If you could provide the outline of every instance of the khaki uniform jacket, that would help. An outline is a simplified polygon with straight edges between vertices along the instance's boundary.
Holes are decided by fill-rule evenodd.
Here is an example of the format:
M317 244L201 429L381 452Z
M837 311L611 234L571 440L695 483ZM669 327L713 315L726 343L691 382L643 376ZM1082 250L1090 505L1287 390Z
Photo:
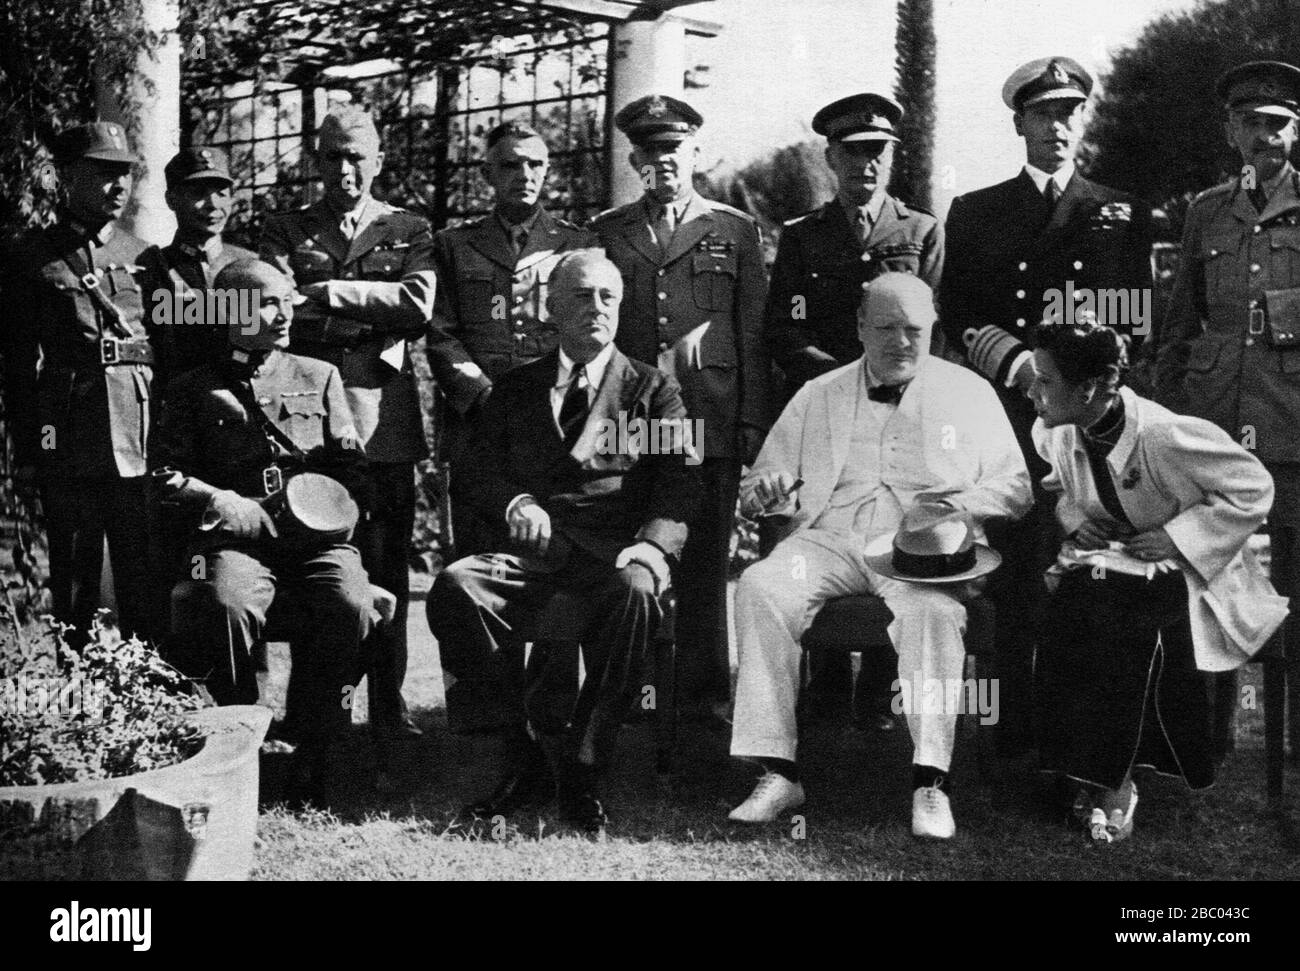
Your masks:
M284 478L304 470L331 475L350 488L363 510L369 502L360 472L365 463L340 375L331 364L273 349L255 369L226 358L194 369L174 379L163 405L154 451L154 473L160 499L201 510L219 490L230 490L248 498L265 498L263 471L273 464L280 468ZM295 449L265 433L260 419L244 402L254 403Z
M703 457L738 457L738 431L741 424L764 430L770 426L767 354L761 337L766 286L758 226L751 217L729 206L693 194L666 250L654 239L648 207L644 199L601 214L591 224L611 260L621 269L625 288L615 345L630 357L656 366L678 380L689 418L704 420Z
M132 477L146 474L152 367L143 363L103 365L99 346L104 338L146 339L139 259L146 243L113 223L94 239L71 218L57 225L27 233L18 244L3 282L4 320L5 399L19 465L39 465L45 475L64 477ZM89 291L83 276L88 244L100 292L118 308L124 334L111 323Z
M372 200L380 212L349 242L340 231L338 218L323 200L301 210L274 215L267 220L260 247L261 256L292 276L297 286L326 282L328 307L312 302L296 309L292 332L292 351L333 363L341 374L359 434L371 461L383 463L417 462L428 455L414 374L405 343L424 336L433 310L436 280L432 256L433 242L431 227L424 217Z
M594 235L542 210L537 216L521 253L517 257L505 230L495 212L462 226L440 230L435 239L434 257L439 283L427 351L434 378L456 412L464 415L483 391L510 369L548 354L558 346L558 331L550 321L545 307L547 279L562 256L569 251L597 246Z
M811 378L861 358L862 346L858 336L857 313L864 284L885 271L911 272L937 290L944 259L943 227L931 213L887 196L865 243L860 242L839 199L786 223L779 242L766 306L765 327L767 344L773 359L786 375L791 391Z
M1158 340L1156 375L1157 397L1168 407L1210 420L1241 444L1244 440L1265 463L1300 463L1300 174L1289 168L1261 214L1257 212L1237 179L1199 194L1188 210L1179 270ZM1276 346L1270 337L1270 328L1295 335L1289 347Z

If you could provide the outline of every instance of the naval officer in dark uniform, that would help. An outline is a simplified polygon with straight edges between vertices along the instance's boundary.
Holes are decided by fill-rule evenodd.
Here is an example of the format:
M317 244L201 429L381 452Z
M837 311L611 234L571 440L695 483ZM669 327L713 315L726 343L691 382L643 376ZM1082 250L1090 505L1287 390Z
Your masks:
M863 285L885 271L910 272L937 289L944 260L944 234L939 222L930 212L895 198L887 191L903 108L891 99L872 92L842 98L817 111L811 126L827 139L825 157L837 180L837 196L820 208L786 223L779 242L765 311L765 335L772 357L785 374L787 398L806 381L861 357L857 316ZM942 346L942 332L936 327L930 353L938 353Z
M652 95L633 101L617 113L615 123L634 145L628 161L641 175L647 189L641 199L597 216L591 227L623 277L625 291L616 343L625 354L669 373L679 382L689 418L703 422L703 441L694 443L703 458L700 468L704 498L691 527L677 579L676 633L682 692L690 709L724 705L730 696L730 681L725 586L741 465L754 460L770 422L769 366L761 335L766 283L757 223L738 209L698 196L691 185L698 154L696 134L704 119L691 105L670 96Z
M381 735L397 738L420 734L408 716L401 691L407 664L406 619L409 602L409 557L415 510L414 465L428 454L407 342L424 336L431 318L435 291L432 230L424 217L380 202L369 191L384 162L378 134L370 115L353 106L338 106L326 117L318 133L317 163L325 188L324 198L304 209L269 217L260 246L261 256L290 275L306 300L294 325L293 350L334 364L341 374L356 427L366 451L375 506L358 528L356 542L371 580L398 598L394 621L378 634L369 680L370 724Z
M56 225L27 232L15 248L4 285L5 403L16 453L16 477L20 484L39 482L49 546L50 580L55 618L85 631L97 607L106 535L122 633L153 634L149 590L149 485L146 447L150 424L154 353L145 334L139 260L146 244L117 223L131 194L133 155L120 124L100 121L66 130L54 146L64 197Z
M1025 144L1025 165L1013 179L954 198L946 223L947 255L939 291L940 320L952 348L963 349L970 365L993 382L1016 433L1035 488L1036 508L1009 530L1002 549L1007 565L993 580L990 589L998 605L998 652L1003 716L999 724L1000 746L1009 753L1028 743L1029 730L1022 720L1031 709L1028 696L1036 611L1041 605L1041 574L1054 555L1052 501L1040 485L1050 469L1037 452L1030 435L1036 416L1027 394L1033 380L1031 328L1042 320L1058 294L1121 289L1132 297L1151 289L1151 207L1136 197L1086 180L1075 168L1074 158L1083 129L1084 106L1092 89L1092 78L1077 62L1065 57L1044 57L1020 66L1006 81L1001 95ZM1107 319L1103 312L1098 317L1139 344L1145 335L1137 319Z

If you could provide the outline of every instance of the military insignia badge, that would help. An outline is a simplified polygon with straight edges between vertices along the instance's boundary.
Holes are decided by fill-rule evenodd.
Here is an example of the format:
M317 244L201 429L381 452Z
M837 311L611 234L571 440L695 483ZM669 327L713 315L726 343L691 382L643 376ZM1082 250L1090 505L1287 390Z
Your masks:
M1279 96L1280 92L1276 85L1271 81L1262 81L1259 86L1258 91L1261 96L1268 98L1275 98Z
M1048 71L1055 82L1061 85L1069 85L1069 76L1063 67L1058 63L1054 61L1049 64Z
M653 118L661 118L667 113L668 109L667 105L660 96L655 95L648 104L646 110L648 115Z

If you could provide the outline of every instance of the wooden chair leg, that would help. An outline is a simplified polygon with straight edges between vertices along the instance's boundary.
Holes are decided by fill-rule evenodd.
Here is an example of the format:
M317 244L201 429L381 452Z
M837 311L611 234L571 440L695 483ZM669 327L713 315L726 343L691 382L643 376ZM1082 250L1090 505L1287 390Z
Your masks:
M1283 657L1269 657L1263 661L1264 679L1265 753L1267 777L1267 789L1270 800L1280 799L1283 793L1285 709L1286 695L1286 663Z

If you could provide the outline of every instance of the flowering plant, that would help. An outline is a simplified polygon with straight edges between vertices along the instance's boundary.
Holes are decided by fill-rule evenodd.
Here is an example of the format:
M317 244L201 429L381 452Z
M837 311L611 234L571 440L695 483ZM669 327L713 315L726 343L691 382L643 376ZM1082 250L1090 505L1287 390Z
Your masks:
M14 614L0 605L5 622L0 631L0 786L39 785L117 777L165 767L195 755L203 745L204 731L184 716L202 706L184 676L163 661L151 647L137 639L123 640L117 629L96 615L85 647L73 648L67 641L72 628L47 620L46 628L33 634L23 630Z

